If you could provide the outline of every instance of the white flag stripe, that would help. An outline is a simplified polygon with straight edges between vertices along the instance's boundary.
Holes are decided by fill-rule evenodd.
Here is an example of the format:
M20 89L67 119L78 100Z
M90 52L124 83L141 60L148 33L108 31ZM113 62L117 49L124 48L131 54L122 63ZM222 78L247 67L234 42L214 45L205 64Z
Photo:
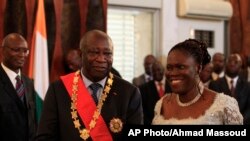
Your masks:
M34 64L33 68L34 74L33 72L34 76L35 90L36 90L39 96L43 101L45 96L45 95L48 88L49 82L49 80L48 75L49 77L48 68L48 59L47 44L47 40L38 32L36 32L35 46L34 57Z

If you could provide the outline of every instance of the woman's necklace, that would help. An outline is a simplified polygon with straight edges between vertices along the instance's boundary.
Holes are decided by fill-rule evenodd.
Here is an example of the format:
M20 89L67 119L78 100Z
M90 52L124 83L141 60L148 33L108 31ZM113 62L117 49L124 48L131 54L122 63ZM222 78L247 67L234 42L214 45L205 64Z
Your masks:
M179 94L178 93L176 97L178 105L182 107L186 107L191 105L197 102L201 96L201 94L197 94L195 98L194 99L190 101L185 103L181 102L179 98Z
M185 103L181 102L179 98L179 94L178 93L176 97L177 103L178 105L182 107L186 107L191 105L197 102L200 98L202 94L204 89L204 86L201 82L198 87L199 87L198 91L200 91L196 96L195 98L190 101Z

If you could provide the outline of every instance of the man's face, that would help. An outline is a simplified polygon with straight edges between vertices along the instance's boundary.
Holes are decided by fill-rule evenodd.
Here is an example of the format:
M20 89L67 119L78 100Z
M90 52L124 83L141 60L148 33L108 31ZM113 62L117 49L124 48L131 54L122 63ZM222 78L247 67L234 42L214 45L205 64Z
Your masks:
M156 63L152 65L152 71L153 79L156 81L161 81L163 79L164 75L164 70L163 66L159 63Z
M238 57L236 56L238 55L230 55L228 58L226 65L226 74L231 77L234 77L238 75L241 69L242 62L240 58Z
M215 54L212 60L212 62L214 66L214 72L219 73L222 71L223 71L225 63L224 58L224 56L220 54Z
M9 40L3 47L3 61L4 65L5 65L12 70L16 72L23 67L27 57L29 53L29 48L28 50L27 42L19 39L9 39Z
M113 48L111 44L108 39L104 38L98 38L94 36L93 39L90 39L85 47L85 52L84 50L82 58L83 66L83 72L86 77L92 81L96 82L106 77L110 71L112 66L113 60Z
M152 56L147 56L145 59L144 63L144 67L146 74L147 74L151 76L152 74L152 66L155 61L155 58Z

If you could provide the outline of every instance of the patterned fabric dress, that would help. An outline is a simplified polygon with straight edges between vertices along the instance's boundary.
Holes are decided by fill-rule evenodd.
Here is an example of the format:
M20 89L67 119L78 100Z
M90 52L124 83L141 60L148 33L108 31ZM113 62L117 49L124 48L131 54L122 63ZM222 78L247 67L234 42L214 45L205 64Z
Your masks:
M204 112L206 113L202 115L197 118L193 118L179 119L174 118L166 119L161 115L161 111L163 98L171 95L166 95L159 100L156 104L155 109L155 115L152 124L157 125L168 125L172 124L179 125L177 124L190 125L196 125L194 124L201 125L234 125L243 124L243 118L239 110L238 104L236 100L233 98L222 93L218 93L215 97L213 104Z

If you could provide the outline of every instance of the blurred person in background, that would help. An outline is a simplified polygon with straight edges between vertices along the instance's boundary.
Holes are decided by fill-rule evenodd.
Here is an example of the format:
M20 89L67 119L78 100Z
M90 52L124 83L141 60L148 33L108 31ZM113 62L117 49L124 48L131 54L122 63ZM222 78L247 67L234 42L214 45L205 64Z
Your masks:
M224 54L218 52L214 54L212 60L213 67L212 78L213 80L217 80L219 78L223 77L224 75L225 59L225 58Z
M216 80L217 81L211 81L209 87L211 89L217 92L226 94L227 95L234 97L238 102L240 110L244 118L244 124L250 124L250 83L246 81L246 79L239 75L241 71L242 64L242 60L239 54L232 54L227 58L225 72L225 76Z
M153 80L152 71L152 65L156 60L155 56L154 56L150 54L150 55L145 56L143 66L144 66L144 70L145 72L139 76L134 78L133 77L132 83L136 86L138 87L143 84L150 81L151 80Z
M165 73L164 67L163 66L161 62L157 61L155 61L152 66L152 70L153 80L141 85L139 88L142 96L142 100L144 115L144 124L146 125L150 125L154 116L154 108L157 101L163 96L167 93L171 92L171 89L169 84L166 80L164 75Z
M210 81L212 81L212 76L213 68L213 64L211 63L209 63L205 65L203 69L202 69L200 74L200 78L206 88L207 86L208 88Z

